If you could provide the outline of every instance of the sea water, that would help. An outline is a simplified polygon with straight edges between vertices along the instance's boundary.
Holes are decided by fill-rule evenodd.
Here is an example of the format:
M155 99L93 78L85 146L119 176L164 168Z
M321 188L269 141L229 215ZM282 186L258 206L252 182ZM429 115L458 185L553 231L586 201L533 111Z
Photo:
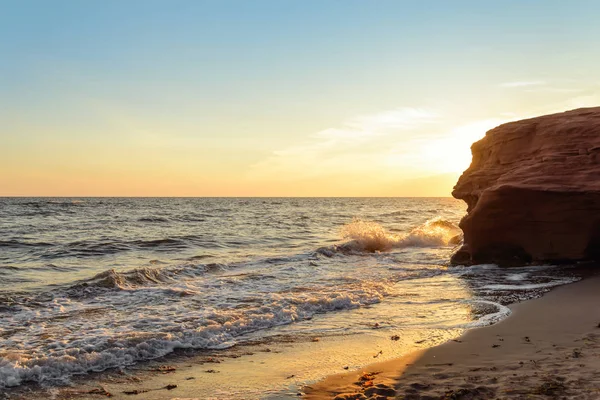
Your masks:
M460 241L459 221L466 211L464 203L448 198L8 198L0 199L0 389L28 384L63 385L76 375L114 368L129 368L147 360L160 358L180 349L199 352L278 340L283 334L299 340L324 336L357 335L376 328L389 332L401 332L420 342L436 337L443 342L446 332L494 323L509 315L508 303L538 296L552 287L579 279L566 267L542 266L506 269L491 265L464 267L447 265L452 250Z

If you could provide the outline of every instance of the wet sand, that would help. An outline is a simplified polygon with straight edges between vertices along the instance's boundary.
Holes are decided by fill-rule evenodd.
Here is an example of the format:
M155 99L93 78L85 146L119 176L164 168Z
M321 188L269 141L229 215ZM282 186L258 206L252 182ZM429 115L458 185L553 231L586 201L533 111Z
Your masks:
M594 276L579 282L557 288L541 298L509 306L513 312L507 319L493 326L470 330L458 339L439 346L385 363L375 364L356 372L331 376L320 382L304 389L306 400L333 399L402 399L406 400L461 399L600 399L600 276Z
M42 398L63 399L99 399L103 398L137 400L188 399L261 399L272 400L301 398L303 386L308 383L317 382L326 376L347 370L351 371L381 360L393 360L408 353L412 354L432 346L435 341L440 343L459 336L465 329L457 329L439 332L439 336L428 341L418 340L428 334L418 330L408 331L400 340L390 340L390 330L373 326L364 334L315 337L307 341L292 336L272 341L230 348L226 350L207 352L179 352L166 357L142 363L120 371L115 369L74 377L68 386L53 387L45 389L35 385L25 385L0 394L0 399L36 400Z

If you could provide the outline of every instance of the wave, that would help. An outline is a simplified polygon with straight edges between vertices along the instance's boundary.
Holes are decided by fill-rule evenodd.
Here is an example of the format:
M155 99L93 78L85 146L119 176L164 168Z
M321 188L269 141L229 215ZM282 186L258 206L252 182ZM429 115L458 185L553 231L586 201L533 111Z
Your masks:
M93 295L99 292L103 292L108 289L113 290L129 290L128 291L160 285L167 285L176 282L181 277L189 277L190 278L213 272L225 270L228 265L216 263L205 264L193 265L195 264L168 267L146 268L137 268L126 271L118 271L114 269L107 270L97 274L91 278L83 280L71 285L66 291L68 296L76 298L84 296Z
M13 239L11 240L0 240L0 248L3 247L12 248L35 247L49 247L54 245L52 243L42 242L26 242Z
M203 222L207 220L208 219L218 217L215 213L215 215L207 213L202 213L197 212L193 213L190 213L179 215L172 217L173 220L180 222Z
M439 218L435 218L427 221L423 224L416 227L407 233L403 234L395 234L390 232L376 222L356 219L351 223L344 226L341 231L341 234L344 239L350 239L350 242L336 246L332 249L333 253L338 252L349 252L353 251L372 252L388 251L395 248L418 247L442 247L455 245L459 243L461 239L461 230L456 225L449 221ZM326 255L327 251L322 249L317 250Z
M473 299L471 300L465 300L464 303L469 304L476 309L477 308L491 308L495 310L494 312L483 312L481 316L472 322L462 325L461 327L469 329L470 328L475 328L489 326L501 321L509 316L512 312L510 308L499 303L487 300L479 299Z
M499 291L512 291L519 290L526 291L537 289L547 289L575 282L579 280L579 278L573 277L566 277L561 279L557 279L549 282L537 283L533 282L524 284L489 284L481 287L480 290ZM510 280L510 277L507 278Z
M144 240L138 240L130 242L130 244L136 246L140 248L158 248L162 247L169 248L186 248L187 246L185 238L164 238L166 239Z
M55 338L56 342L47 343L45 353L33 353L23 350L10 350L0 351L0 388L17 386L25 382L35 382L39 383L57 381L66 382L74 375L132 365L140 361L162 357L178 349L224 349L236 345L239 337L249 333L310 319L316 314L353 309L380 302L390 289L381 283L364 282L355 285L350 291L342 293L333 288L327 291L312 290L301 293L282 292L269 294L256 299L245 309L218 309L207 306L199 308L185 308L185 318L181 317L179 323L174 324L170 315L148 314L144 316L138 315L137 329L129 332L112 331L108 326L102 329L91 330L82 338L76 336ZM155 275L145 279L161 279ZM67 327L67 318L60 321ZM117 279L111 272L111 280Z
M73 288L85 288L89 287L102 288L115 288L124 289L129 287L140 286L150 284L156 284L165 283L172 280L168 273L164 270L159 268L140 268L124 272L118 272L114 269L102 272L83 282L72 287Z
M142 217L138 219L139 222L158 223L162 223L169 222L169 220L168 218L160 217L149 216L147 217Z
M147 251L145 250L164 251L176 251L194 247L213 248L223 247L213 239L208 239L201 236L189 235L168 238L156 239L120 240L109 240L97 239L83 240L65 243L28 242L15 240L8 240L0 241L0 248L26 248L38 253L40 258L47 259L51 259L65 257L93 257L138 250Z

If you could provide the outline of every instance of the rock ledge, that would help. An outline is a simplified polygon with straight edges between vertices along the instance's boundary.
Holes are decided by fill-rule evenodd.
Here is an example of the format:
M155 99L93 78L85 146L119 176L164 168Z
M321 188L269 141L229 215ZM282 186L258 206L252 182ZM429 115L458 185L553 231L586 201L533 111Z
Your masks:
M464 233L464 244L452 257L452 264L496 263L502 265L519 265L535 262L569 262L583 260L600 260L600 107L580 109L504 124L487 132L485 137L472 145L472 163L459 179L452 193L455 198L464 200L468 204L467 214L459 225Z

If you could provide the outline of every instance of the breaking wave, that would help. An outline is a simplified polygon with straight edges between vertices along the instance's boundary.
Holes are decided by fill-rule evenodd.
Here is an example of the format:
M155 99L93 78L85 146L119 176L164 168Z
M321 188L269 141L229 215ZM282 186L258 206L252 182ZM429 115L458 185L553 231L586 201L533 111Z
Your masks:
M226 268L225 264L211 263L210 264L186 265L162 268L138 268L126 271L119 271L112 269L99 273L93 277L74 284L67 289L67 294L72 297L78 297L94 293L108 289L129 290L139 288L172 283L187 277L190 278L216 271L222 270Z
M439 218L434 218L414 228L407 233L403 234L392 234L379 224L375 222L356 219L351 223L344 226L341 231L342 237L351 241L342 246L350 249L368 252L388 251L394 248L415 247L438 247L455 245L459 243L461 231L456 225L449 221Z
M178 318L173 322L171 314L154 314L151 309L145 316L142 310L137 311L136 329L127 331L116 329L107 310L86 308L70 311L66 309L61 319L61 326L69 327L71 315L93 312L98 314L95 319L106 318L102 328L93 325L99 322L83 322L90 331L82 338L75 333L43 339L44 350L38 354L22 349L0 351L0 388L20 385L24 382L67 382L73 375L131 365L141 360L155 359L170 353L177 349L221 349L234 346L241 335L312 318L316 314L353 309L380 302L390 290L386 285L374 282L361 282L351 286L349 291L341 292L334 288L313 290L299 293L291 292L279 292L251 299L244 308L232 309L218 309L208 305L194 309L184 307L172 309L178 311ZM116 280L121 284L121 280L110 271L105 275L109 282ZM29 334L42 337L46 332L34 327ZM143 279L160 279L157 275L148 276L143 273ZM143 301L147 293L138 293L139 301ZM74 327L81 322L74 321Z

